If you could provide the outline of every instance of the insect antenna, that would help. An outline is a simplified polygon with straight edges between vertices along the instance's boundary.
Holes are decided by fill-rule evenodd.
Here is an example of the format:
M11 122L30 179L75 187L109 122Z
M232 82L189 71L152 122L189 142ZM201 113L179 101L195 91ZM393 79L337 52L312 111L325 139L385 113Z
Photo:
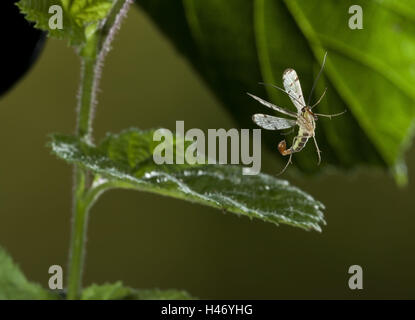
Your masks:
M326 52L323 59L322 66L314 82L310 93L309 96L308 100L307 105L310 105L312 95L314 91L319 78L321 75L323 71L326 59L327 53L328 52Z
M301 105L305 107L304 104L295 97L282 88L279 87L275 85L261 82L259 82L260 85L269 86L270 86L279 90L280 90L288 95L293 99L295 100Z

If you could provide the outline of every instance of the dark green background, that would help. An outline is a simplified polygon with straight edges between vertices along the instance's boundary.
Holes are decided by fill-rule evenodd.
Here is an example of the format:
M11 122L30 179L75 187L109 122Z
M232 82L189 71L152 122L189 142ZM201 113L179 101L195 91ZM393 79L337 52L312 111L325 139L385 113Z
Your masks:
M326 216L328 224L321 234L284 226L280 227L231 215L209 208L155 195L121 190L107 192L92 209L88 234L85 284L122 281L129 286L143 288L181 288L201 298L415 298L415 215L414 204L415 178L414 171L415 149L406 156L409 169L409 187L400 190L386 173L361 170L353 175L336 173L313 179L285 177L327 205ZM49 154L46 146L47 134L53 132L70 133L74 131L76 95L79 75L79 59L62 41L50 40L34 69L8 94L0 100L0 135L1 147L0 170L0 244L7 248L29 278L47 286L49 265L59 264L66 268L70 228L72 168ZM102 138L106 131L117 132L129 126L148 128L161 126L174 129L176 120L185 120L185 128L230 128L236 126L199 77L139 10L133 7L114 44L115 50L110 53L104 70L94 131L96 139ZM348 290L348 267L353 264L362 265L364 272L364 291ZM282 167L263 147L263 171L274 174ZM276 146L281 137L276 135Z

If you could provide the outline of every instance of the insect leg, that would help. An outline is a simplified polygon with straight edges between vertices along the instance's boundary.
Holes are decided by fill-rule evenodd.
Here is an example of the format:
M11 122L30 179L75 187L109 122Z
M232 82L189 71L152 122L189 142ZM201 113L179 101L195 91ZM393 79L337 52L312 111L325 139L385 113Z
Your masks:
M318 146L315 136L313 136L313 138L316 148L318 155L318 165L320 165L321 161L321 152Z
M278 176L285 172L285 171L291 162L292 156L294 154L290 154L289 158L285 166L277 175Z
M339 113L327 115L325 114L323 114L313 113L318 116L327 117L331 119L333 117L339 116L347 112L347 110L343 110L345 111Z
M311 109L313 108L320 103L322 99L325 95L327 90L327 87L326 87L323 93L317 102L312 106L309 108Z

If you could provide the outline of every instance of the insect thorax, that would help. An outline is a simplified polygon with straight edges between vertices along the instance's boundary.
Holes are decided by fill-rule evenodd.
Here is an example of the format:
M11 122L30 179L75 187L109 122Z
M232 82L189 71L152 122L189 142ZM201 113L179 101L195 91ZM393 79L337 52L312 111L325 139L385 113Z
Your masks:
M314 135L315 125L315 120L313 115L310 111L306 109L307 110L302 111L299 116L297 120L299 127L299 134L300 136L300 132L305 132L310 136Z

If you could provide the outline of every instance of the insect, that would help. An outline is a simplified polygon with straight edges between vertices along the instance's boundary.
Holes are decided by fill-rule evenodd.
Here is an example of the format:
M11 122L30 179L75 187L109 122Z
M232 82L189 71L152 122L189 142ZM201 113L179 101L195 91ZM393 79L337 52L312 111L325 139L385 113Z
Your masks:
M278 151L284 156L290 155L288 161L283 169L278 175L282 174L287 168L291 162L293 154L302 150L310 138L313 138L318 156L318 165L321 161L321 152L318 146L315 136L316 121L318 120L318 116L326 117L330 118L344 114L346 110L340 113L327 115L312 112L313 108L320 103L326 92L327 87L321 96L315 104L310 107L310 101L317 82L323 70L326 59L327 53L326 53L323 60L322 66L315 80L311 90L307 104L305 102L297 72L293 69L286 69L283 74L283 83L285 90L275 85L270 86L287 93L297 110L297 113L285 109L264 100L252 94L247 94L262 104L276 111L294 119L282 118L264 114L254 114L252 120L259 126L264 129L271 130L280 130L299 127L297 135L295 136L291 147L287 149L285 138L278 145ZM268 84L260 83L266 85Z

